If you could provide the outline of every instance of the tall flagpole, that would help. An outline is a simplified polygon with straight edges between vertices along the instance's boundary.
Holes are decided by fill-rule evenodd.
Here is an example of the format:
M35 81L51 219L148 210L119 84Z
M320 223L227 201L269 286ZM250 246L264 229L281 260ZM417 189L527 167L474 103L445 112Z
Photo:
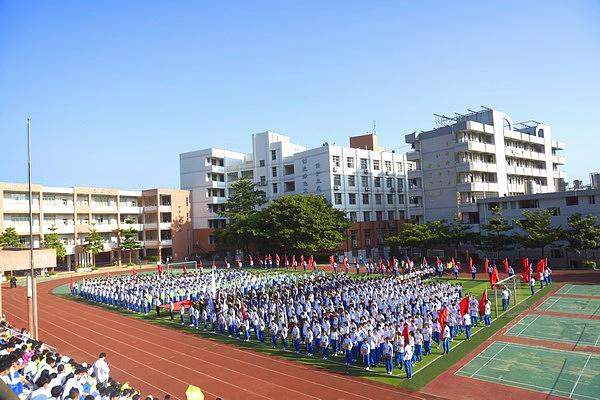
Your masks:
M29 329L33 338L37 340L38 336L37 293L36 286L33 250L34 243L33 242L33 221L32 198L32 193L31 178L32 174L31 153L31 119L27 117L27 139L28 161L28 193L29 201L29 233L30 255L30 275L31 293L28 292L28 298L31 294L31 315L29 319L30 323Z

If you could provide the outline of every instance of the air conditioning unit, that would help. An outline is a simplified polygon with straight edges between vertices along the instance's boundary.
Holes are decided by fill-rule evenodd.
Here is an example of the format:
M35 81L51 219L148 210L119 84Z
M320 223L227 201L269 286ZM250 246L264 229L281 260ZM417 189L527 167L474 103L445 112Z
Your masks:
M352 240L352 247L358 247L358 241L356 240Z
M385 176L389 176L390 174L389 170L388 172L387 170L385 173Z
M364 169L363 172L363 174L369 174L369 170L368 169Z
M333 172L337 172L338 171L338 167L335 167L335 165L332 169Z
M364 190L368 192L369 190L370 192L370 188L369 187L365 187Z
M340 186L336 185L334 186L334 190L338 191L339 189L340 191Z

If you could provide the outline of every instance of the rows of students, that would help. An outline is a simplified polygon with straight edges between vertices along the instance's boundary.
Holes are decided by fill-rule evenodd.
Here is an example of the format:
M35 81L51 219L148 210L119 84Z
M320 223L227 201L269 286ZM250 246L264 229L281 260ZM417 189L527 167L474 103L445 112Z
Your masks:
M178 275L158 274L96 278L74 285L73 292L89 300L148 314L153 308L159 317L162 310L179 323L248 341L257 341L271 346L326 359L332 356L343 356L347 365L361 365L368 369L374 366L385 365L387 373L391 375L394 367L404 368L409 379L412 375L412 365L431 353L432 345L443 346L444 354L449 353L452 338L463 332L470 340L471 326L483 318L487 327L491 321L490 301L482 305L473 296L469 297L468 312L461 312L459 304L463 295L461 285L426 279L436 274L436 269L422 266L402 275L379 277L356 277L344 273L330 274L315 272L308 274L272 273L252 273L241 270L214 271L210 274L194 273Z

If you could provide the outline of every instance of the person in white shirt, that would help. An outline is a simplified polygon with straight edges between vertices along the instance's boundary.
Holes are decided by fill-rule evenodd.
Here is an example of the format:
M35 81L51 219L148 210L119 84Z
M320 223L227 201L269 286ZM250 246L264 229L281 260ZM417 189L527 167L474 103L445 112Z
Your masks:
M383 352L383 357L385 361L386 371L388 375L392 375L393 371L393 358L394 354L393 345L391 342L389 337L385 339L385 340Z
M445 324L443 331L443 354L448 354L450 350L450 341L451 337L450 328L447 321Z
M411 379L412 377L412 367L413 349L411 345L407 344L404 348L404 365L407 379Z
M51 395L51 390L49 386L51 379L47 376L41 376L36 383L38 388L29 394L29 400L47 400Z
M530 286L531 293L532 297L535 293L535 279L532 275L529 282Z
M491 302L492 301L488 300L487 301L484 308L484 318L485 326L488 327L491 325Z
M465 329L467 340L470 340L471 336L471 317L469 313L465 313L463 317L463 322Z
M102 352L99 356L98 360L93 364L92 368L98 384L103 385L108 382L109 378L110 369L106 360L106 353Z

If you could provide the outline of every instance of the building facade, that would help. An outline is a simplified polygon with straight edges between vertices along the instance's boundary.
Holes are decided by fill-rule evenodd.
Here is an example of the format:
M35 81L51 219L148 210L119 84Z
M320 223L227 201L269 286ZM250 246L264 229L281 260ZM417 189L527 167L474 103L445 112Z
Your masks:
M33 235L34 247L38 249L44 240L44 236L54 229L65 246L67 253L66 261L67 266L87 265L91 262L90 255L81 250L92 224L104 239L104 251L96 256L96 263L112 263L121 261L119 229L132 227L139 231L139 239L143 246L137 256L160 256L163 260L169 257L175 261L181 261L190 254L191 240L191 211L190 192L183 190L155 189L136 191L102 188L66 187L51 187L32 184ZM18 183L0 183L0 232L9 227L15 228L23 244L29 246L29 198L27 185Z
M508 114L495 110L486 108L479 111L453 117L438 116L438 121L442 126L434 130L406 135L405 141L413 146L413 150L407 153L407 160L416 163L416 169L408 173L409 208L411 215L419 222L439 220L459 220L472 225L475 231L479 229L480 217L477 201L487 198L550 192L564 190L566 175L560 168L565 164L565 158L558 153L566 147L563 143L553 139L550 126L534 121L514 124Z
M344 211L352 222L347 241L340 250L351 256L375 257L385 251L383 240L388 234L396 232L398 225L410 217L407 201L407 172L414 168L414 163L407 162L405 155L386 150L378 146L375 133L351 138L351 146L338 146L326 143L319 147L310 149L292 143L289 137L269 131L252 135L252 152L247 154L212 148L180 154L180 166L181 188L192 192L192 207L194 238L194 251L198 253L208 253L216 251L215 231L225 226L227 221L218 215L229 195L230 185L242 178L251 179L266 195L268 201L289 194L320 194L336 208Z
M500 207L503 215L514 227L514 234L523 233L514 221L524 220L523 211L549 210L553 214L552 223L557 227L568 228L568 218L574 214L579 213L583 215L594 215L600 222L600 189L587 189L585 190L570 190L559 192L543 193L503 197L492 197L479 200L477 205L479 212L481 224L487 224L492 214L491 209L495 207ZM551 258L555 265L566 265L574 261L583 259L585 255L569 254L568 259L564 248L555 246L547 248L544 255ZM600 262L600 250L588 251L588 256ZM526 250L531 254L531 250ZM537 255L541 257L541 252Z

